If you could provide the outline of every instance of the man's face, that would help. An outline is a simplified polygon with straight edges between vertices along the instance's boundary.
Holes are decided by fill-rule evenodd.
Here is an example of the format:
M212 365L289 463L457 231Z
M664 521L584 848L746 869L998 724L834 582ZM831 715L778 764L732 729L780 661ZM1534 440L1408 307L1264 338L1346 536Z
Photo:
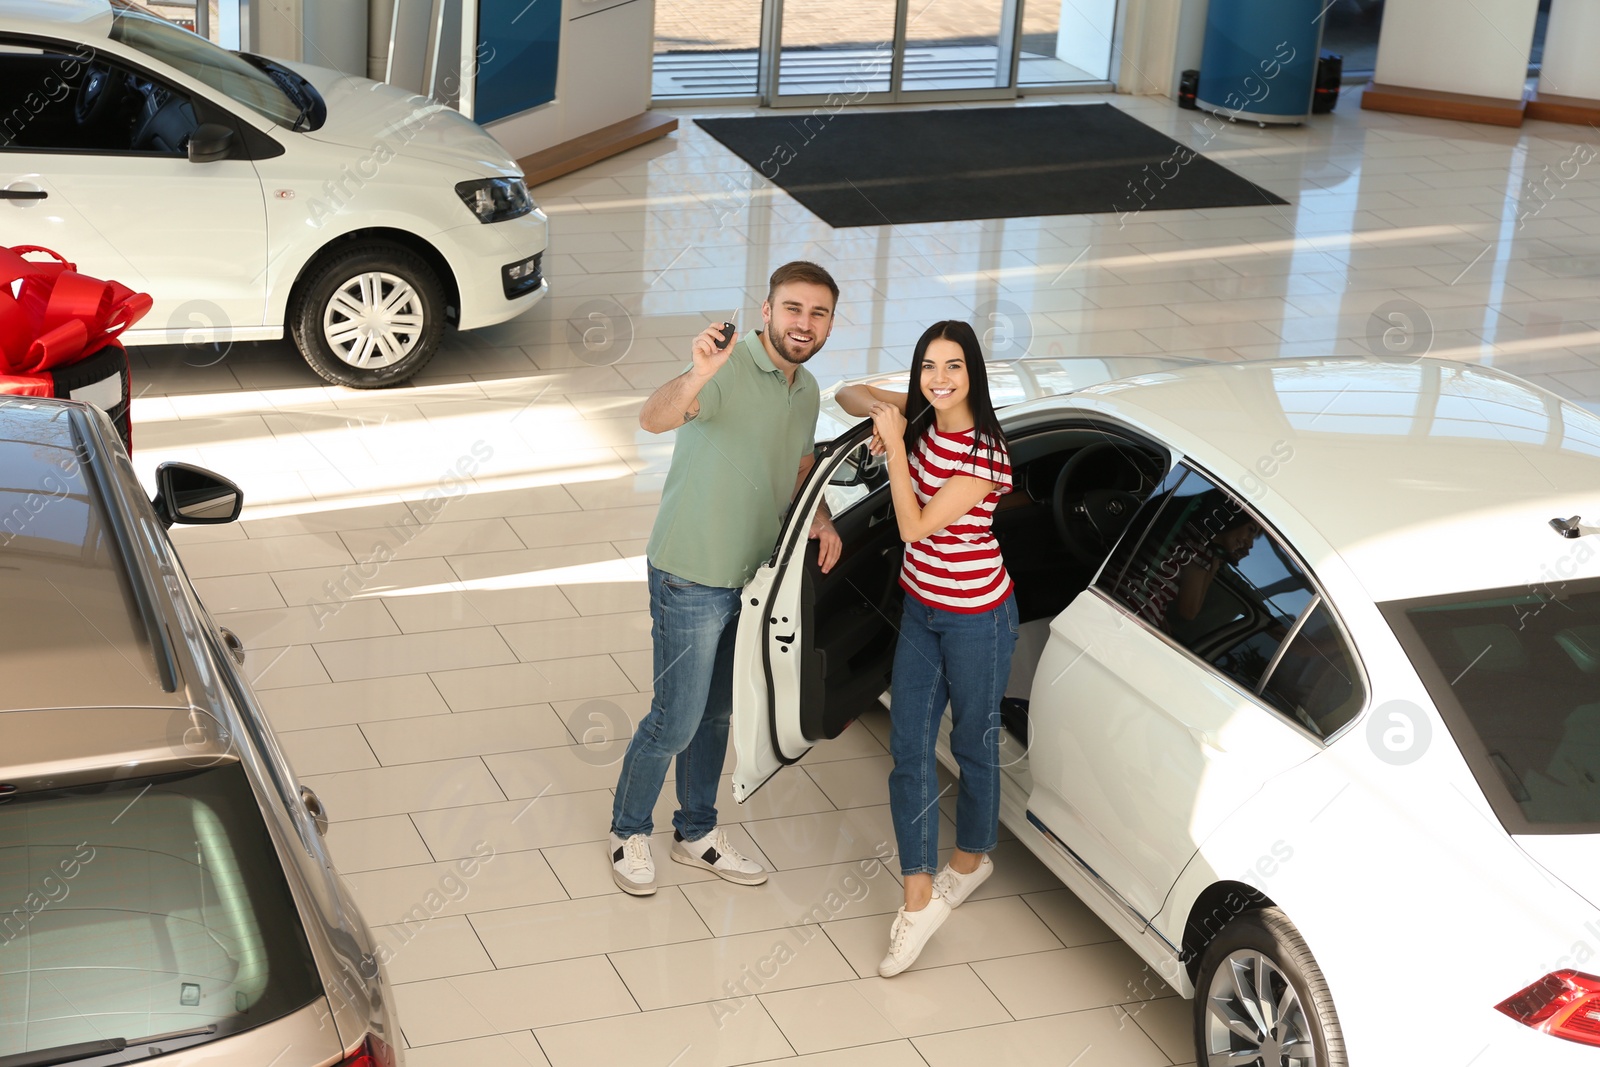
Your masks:
M1222 554L1229 562L1237 564L1249 554L1255 541L1261 536L1262 528L1252 521L1218 535L1216 542Z
M791 281L775 289L770 300L763 305L762 311L767 337L776 352L789 363L800 364L806 362L822 348L831 330L834 312L834 294L824 285Z

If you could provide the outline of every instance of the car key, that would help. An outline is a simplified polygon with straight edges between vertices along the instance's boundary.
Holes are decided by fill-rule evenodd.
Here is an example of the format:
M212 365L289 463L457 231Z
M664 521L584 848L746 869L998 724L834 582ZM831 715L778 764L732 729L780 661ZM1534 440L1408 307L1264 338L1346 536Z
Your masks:
M722 330L721 339L716 342L716 347L719 351L726 349L734 334L735 330L735 323L728 321L724 321L722 325Z

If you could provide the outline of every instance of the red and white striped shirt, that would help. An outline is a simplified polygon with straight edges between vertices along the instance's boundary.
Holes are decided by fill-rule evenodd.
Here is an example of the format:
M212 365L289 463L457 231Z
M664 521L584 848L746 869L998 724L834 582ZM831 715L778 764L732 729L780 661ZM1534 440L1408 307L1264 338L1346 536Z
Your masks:
M960 473L996 483L997 488L964 515L929 537L906 545L899 583L912 597L926 605L958 613L976 613L994 609L1012 592L1012 585L991 527L999 496L1012 490L1012 473L1005 445L997 443L991 453L986 441L974 450L974 429L946 435L930 425L908 459L912 483L919 504L924 507L951 477Z

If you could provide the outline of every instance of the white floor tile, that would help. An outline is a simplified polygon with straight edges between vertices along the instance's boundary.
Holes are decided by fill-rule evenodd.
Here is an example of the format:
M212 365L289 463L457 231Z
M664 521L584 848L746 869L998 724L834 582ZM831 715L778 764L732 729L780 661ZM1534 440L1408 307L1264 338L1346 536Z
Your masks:
M778 931L766 931L609 954L610 960L643 1010L741 997L823 983L844 981L854 977L849 966L819 926L809 924ZM761 887L745 887L757 893Z
M1075 1067L1165 1067L1169 1060L1146 1035L1112 1007L1008 1023L917 1038L912 1041L930 1067L959 1067L977 1058L1014 1067L1056 1067L1069 1062Z
M648 898L625 895L596 896L482 913L472 918L472 926L496 966L501 968L706 939L713 936L677 887L664 887Z
M794 1064L791 1047L754 996L742 1000L675 1007L594 1021L539 1028L534 1032L554 1067L611 1067L624 1063L670 1064L674 1067L723 1067L778 1059Z

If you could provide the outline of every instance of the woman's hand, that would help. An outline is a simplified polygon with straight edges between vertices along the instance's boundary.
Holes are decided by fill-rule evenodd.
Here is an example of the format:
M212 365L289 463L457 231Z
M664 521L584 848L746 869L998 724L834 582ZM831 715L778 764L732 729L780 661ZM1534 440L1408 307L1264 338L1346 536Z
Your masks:
M903 441L907 421L901 411L892 404L876 401L868 412L874 425L874 440L877 446L873 452L892 456L894 452L894 443Z

